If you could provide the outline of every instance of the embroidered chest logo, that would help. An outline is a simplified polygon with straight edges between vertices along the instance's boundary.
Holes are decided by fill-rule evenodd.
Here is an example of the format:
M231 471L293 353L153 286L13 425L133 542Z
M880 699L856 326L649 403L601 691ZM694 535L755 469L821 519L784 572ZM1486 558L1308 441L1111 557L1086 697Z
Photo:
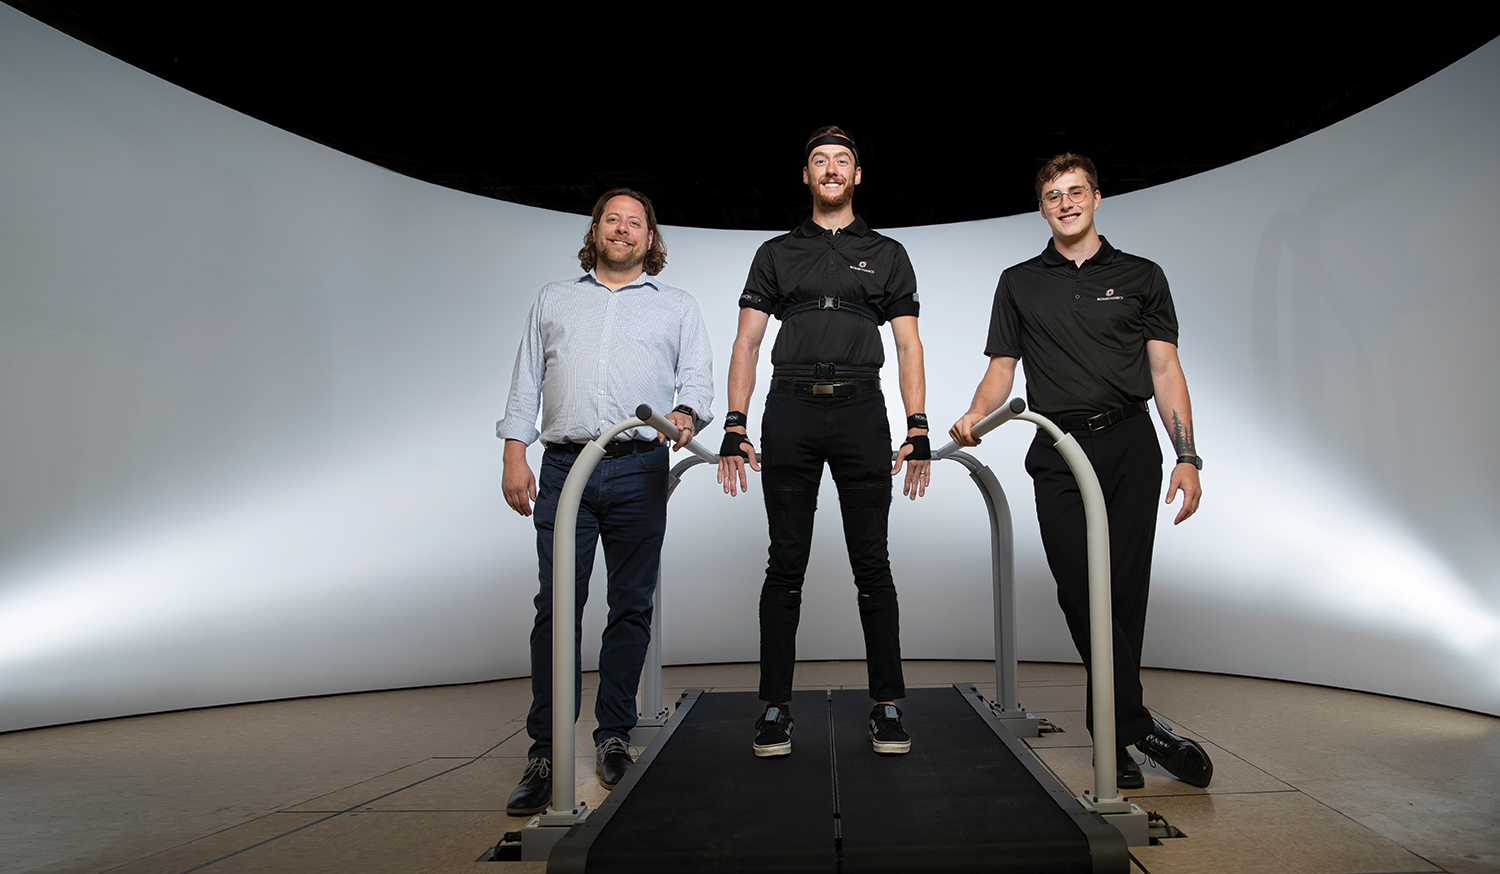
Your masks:
M875 271L867 268L867 261L862 260L856 265L849 265L851 270L862 272L873 275Z
M1094 299L1099 302L1103 302L1122 301L1126 299L1122 296L1116 296L1116 291L1112 287L1106 291L1104 296L1098 296Z

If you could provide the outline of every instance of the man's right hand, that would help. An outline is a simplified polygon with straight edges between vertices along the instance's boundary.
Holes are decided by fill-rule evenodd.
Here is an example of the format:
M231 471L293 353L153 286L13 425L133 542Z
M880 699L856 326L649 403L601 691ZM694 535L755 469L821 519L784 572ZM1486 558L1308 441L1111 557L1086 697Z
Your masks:
M746 471L746 465L757 472L761 470L753 444L747 441L739 445L747 457L742 457L724 454L721 449L719 464L718 482L723 486L725 493L735 496L741 491L748 491L748 481ZM726 435L731 434L746 435L746 429L742 427L726 428Z
M961 447L973 447L979 445L983 440L973 436L972 431L973 427L983 420L987 414L971 411L962 417L950 428L949 435L952 440Z
M507 503L523 517L530 517L537 493L537 486L535 478L525 458L525 444L512 440L507 440L505 446L504 466L502 477L502 489Z

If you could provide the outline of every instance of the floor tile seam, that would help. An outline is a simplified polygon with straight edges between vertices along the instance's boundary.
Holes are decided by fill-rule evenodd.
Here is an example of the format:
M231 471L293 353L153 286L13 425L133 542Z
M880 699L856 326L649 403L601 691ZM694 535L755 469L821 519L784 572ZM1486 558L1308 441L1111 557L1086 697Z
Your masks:
M471 765L518 734L520 728L479 755L459 764L405 786L350 806L331 814L278 835L273 836L183 871L181 874L191 874L252 850L352 812L356 812L359 807L373 803L424 783ZM277 812L294 813L297 811L284 810ZM217 834L229 829L224 829L210 834Z
M1337 814L1360 828L1421 860L1431 866L1434 872L1445 872L1449 870L1387 835L1307 791L1299 787L1298 792L1317 804Z
M1271 789L1267 790L1239 790L1191 792L1174 793L1170 792L1161 792L1153 794L1143 794L1133 792L1128 796L1130 800L1158 798L1179 798L1192 799L1196 798L1211 799L1259 795L1288 795L1305 794L1295 789Z
M443 813L464 813L493 814L504 813L505 808L395 808L391 809L373 808L352 811L340 810L316 811L296 811L302 813L316 814L325 813L340 815L347 813L351 815L382 814L420 814Z
M1238 795L1279 794L1294 794L1299 795L1331 811L1366 832L1432 866L1429 872L1403 871L1398 874L1447 874L1448 870L1327 803L1294 786L1291 790L1253 791L1230 793L1207 793L1201 796L1162 796L1166 797L1190 797L1217 798ZM1295 863L1299 858L1283 856L1282 852L1286 849L1284 844L1263 842L1256 833L1247 832L1231 824L1230 828L1275 859L1287 864Z

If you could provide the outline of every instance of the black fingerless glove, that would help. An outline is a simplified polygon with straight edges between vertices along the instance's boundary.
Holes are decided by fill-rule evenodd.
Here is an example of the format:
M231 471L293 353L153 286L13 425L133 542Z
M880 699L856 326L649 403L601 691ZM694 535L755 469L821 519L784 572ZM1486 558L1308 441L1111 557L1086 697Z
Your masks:
M725 431L719 453L720 457L738 457L748 459L748 455L740 446L748 444L753 445L747 435L736 432Z
M912 446L913 450L907 458L908 461L925 460L931 460L930 441L926 434L909 437L904 441L903 446L908 444Z

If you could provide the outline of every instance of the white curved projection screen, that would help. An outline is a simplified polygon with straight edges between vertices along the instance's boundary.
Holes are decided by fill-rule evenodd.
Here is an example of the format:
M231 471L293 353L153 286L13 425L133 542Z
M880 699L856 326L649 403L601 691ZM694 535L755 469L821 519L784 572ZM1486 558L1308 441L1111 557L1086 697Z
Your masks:
M501 446L494 438L526 309L544 281L572 275L586 221L431 187L325 149L163 83L0 5L0 666L0 730L248 700L524 676L536 573L533 529L500 496ZM1495 451L1500 207L1493 147L1500 137L1500 45L1492 44L1409 91L1321 133L1215 172L1103 202L1097 222L1115 245L1160 261L1174 286L1207 486L1201 513L1180 528L1161 515L1146 663L1157 666L1317 682L1500 713L1500 462ZM674 497L665 560L665 656L669 663L753 661L766 536L759 492L730 500L700 466ZM923 502L896 501L893 548L908 658L991 658L986 527L982 500L959 466L942 464ZM945 427L965 409L982 369L986 319L998 270L1041 250L1048 231L1031 216L892 232L908 246L921 282L931 417ZM997 471L1015 509L1022 658L1074 661L1039 545L1022 458L1030 429L1008 425L975 452ZM768 234L669 228L667 280L696 294L713 332L720 413L738 293L754 249ZM863 650L831 483L826 486L801 635L802 658L860 659ZM601 569L586 625L585 666L597 660ZM1027 178L1032 167L991 168Z

